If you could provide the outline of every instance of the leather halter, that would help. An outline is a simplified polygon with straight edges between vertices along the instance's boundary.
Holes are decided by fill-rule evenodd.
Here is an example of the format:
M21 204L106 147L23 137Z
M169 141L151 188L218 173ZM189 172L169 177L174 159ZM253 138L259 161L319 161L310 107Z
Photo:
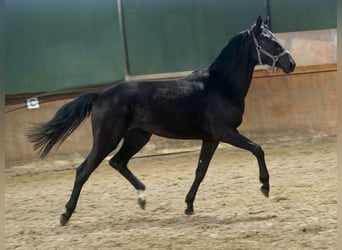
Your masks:
M260 46L258 41L255 36L254 32L252 30L248 30L249 34L252 34L253 39L257 53L259 66L260 65L264 65L263 61L262 63L261 53L271 58L273 62L272 63L271 70L269 70L270 73L274 73L276 70L276 66L275 66L278 60L283 56L290 53L289 52L289 51L285 49L283 49L283 51L277 55L273 55L265 50ZM264 33L272 38L274 38L273 40L275 40L275 38L273 34L270 32L266 32L269 30L264 31L263 29L262 33Z

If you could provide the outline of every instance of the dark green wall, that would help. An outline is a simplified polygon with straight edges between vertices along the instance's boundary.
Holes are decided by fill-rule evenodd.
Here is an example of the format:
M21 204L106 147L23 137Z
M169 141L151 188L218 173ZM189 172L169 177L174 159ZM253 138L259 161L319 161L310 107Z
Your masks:
M7 27L6 38L6 94L16 93L52 91L90 86L95 84L124 79L123 49L119 29L119 22L116 1L109 0L10 0L6 4L6 22Z
M323 29L336 28L337 14L337 1L335 0L270 0L270 7L272 22L272 26L273 32L278 32L301 31L316 29Z
M0 0L0 111L2 115L3 110L4 98L5 94L4 87L4 71L5 73L4 65L5 57L4 59L5 49L5 2L4 0ZM0 123L3 124L2 120L2 116L0 114ZM3 131L1 126L0 124L0 130ZM1 152L0 154L0 160L1 158ZM3 138L2 135L1 138Z
M236 33L249 27L259 14L266 16L268 1L273 31L278 32L331 28L336 28L336 0L209 0L122 0L122 13L125 35L121 37L117 0L6 0L6 43L5 48L6 94L48 92L96 86L125 79L126 65L128 75L136 75L185 71L205 67L212 61L229 39Z
M123 12L126 34L128 53L129 74L135 75L192 70L196 68L206 67L210 61L214 58L226 43L228 39L238 32L246 29L255 22L256 18L259 14L265 15L265 10L263 1L255 1L247 0L231 1L213 0L209 1L187 0L151 0L143 2L139 0L125 0L123 3Z

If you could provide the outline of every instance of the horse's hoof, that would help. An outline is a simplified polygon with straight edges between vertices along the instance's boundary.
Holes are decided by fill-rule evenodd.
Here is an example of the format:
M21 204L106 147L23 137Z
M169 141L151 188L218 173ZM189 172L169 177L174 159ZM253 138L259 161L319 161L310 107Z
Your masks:
M146 204L146 199L139 197L138 199L138 203L141 209L145 210Z
M138 198L138 203L141 208L141 209L145 210L146 203L146 199L145 190L137 190Z
M263 195L267 198L269 197L269 189L262 187L260 189Z
M60 222L61 226L65 226L69 220L69 217L68 219L65 213L61 215L60 218Z
M186 210L185 208L185 214L188 215L193 215L194 214L194 210L192 209L187 208Z

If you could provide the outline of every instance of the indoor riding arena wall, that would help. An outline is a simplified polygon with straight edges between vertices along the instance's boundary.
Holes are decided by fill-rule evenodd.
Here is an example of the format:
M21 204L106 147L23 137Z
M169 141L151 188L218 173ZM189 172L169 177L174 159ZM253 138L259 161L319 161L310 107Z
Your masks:
M336 136L337 115L336 94L336 64L328 64L312 66L299 66L294 73L288 75L278 72L270 76L267 71L261 70L255 71L249 92L246 99L246 106L244 119L239 131L260 144L282 142L298 142L306 140ZM7 161L17 161L37 157L37 153L33 151L32 146L25 137L25 131L34 123L45 122L49 120L62 105L72 99L65 96L62 100L58 100L42 103L40 108L36 109L21 108L23 104L6 106L5 123L5 140L6 146L5 151ZM92 136L89 118L85 123L79 128L59 147L57 151L52 153L52 157L80 155L86 155L90 149L92 141ZM195 150L199 149L200 142L196 141L173 140L156 137L154 137L139 154L144 155L152 155Z
M214 1L142 1L138 0L122 1L110 1L74 0L72 5L69 1L12 0L6 2L6 83L5 89L6 101L5 126L6 159L10 161L37 158L37 154L24 136L26 130L34 123L47 122L63 104L80 94L92 90L91 87L98 91L109 83L131 79L172 77L194 69L204 68L213 60L227 40L238 32L249 27L258 15L271 16L270 25L279 40L295 59L298 66L295 72L289 75L278 73L270 75L264 70L256 70L246 101L246 110L240 131L260 144L278 142L299 141L336 135L336 29L336 0L323 1L315 0L309 1L288 0L285 5L282 1ZM55 152L54 157L75 154L88 154L92 141L89 119ZM140 154L148 155L198 149L201 142L169 140L153 137ZM25 109L25 99L45 92L46 96L39 96L40 109Z

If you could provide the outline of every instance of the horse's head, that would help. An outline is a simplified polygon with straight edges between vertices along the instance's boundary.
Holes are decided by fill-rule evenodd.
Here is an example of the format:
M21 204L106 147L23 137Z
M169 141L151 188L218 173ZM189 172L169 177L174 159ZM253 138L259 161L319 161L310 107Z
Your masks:
M270 72L274 72L276 67L281 68L285 73L289 73L295 70L296 64L294 60L290 54L279 42L275 36L268 28L268 18L263 22L261 16L259 16L255 24L250 28L249 33L252 36L255 48L255 52L252 56L259 64L264 65L266 64L272 67Z

